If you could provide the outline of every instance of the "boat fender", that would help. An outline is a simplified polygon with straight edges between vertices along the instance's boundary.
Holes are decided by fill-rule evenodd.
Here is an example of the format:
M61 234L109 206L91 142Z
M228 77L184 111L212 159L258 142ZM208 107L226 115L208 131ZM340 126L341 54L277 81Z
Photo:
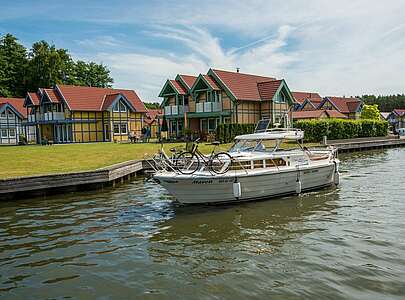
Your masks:
M296 183L296 194L300 194L302 189L302 185L300 180L297 180Z
M233 185L233 194L235 198L239 198L241 195L241 186L240 182L234 182Z
M335 169L333 177L333 181L336 186L338 186L340 183L340 174L338 170L338 166L336 162L334 162L335 166Z
M334 172L334 176L333 181L336 186L338 186L340 183L340 173L338 172Z

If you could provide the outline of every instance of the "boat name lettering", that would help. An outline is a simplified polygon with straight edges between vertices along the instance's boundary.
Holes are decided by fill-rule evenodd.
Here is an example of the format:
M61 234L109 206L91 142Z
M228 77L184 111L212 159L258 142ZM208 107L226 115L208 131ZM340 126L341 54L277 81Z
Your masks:
M193 180L192 184L211 184L214 182L211 180Z

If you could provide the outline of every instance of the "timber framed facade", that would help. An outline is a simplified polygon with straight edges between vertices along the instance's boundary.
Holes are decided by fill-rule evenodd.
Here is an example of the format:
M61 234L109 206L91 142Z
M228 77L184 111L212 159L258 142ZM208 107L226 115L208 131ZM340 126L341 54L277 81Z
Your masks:
M139 135L144 124L144 118L146 114L146 107L133 90L123 90L75 86L58 85L51 89L40 89L35 93L28 93L25 99L24 106L26 107L28 116L26 124L35 127L37 144L51 141L55 143L119 142L128 141L130 133Z
M284 115L295 101L284 79L276 80L275 78L220 70L210 69L207 73L196 76L178 74L174 80L167 80L158 96L164 98L161 105L168 123L169 137L176 138L182 137L186 129L204 136L214 132L218 124L227 123L253 124L264 118L270 119L273 125L281 123Z
M24 99L22 98L0 98L0 145L15 145L21 143L20 139L22 136L26 138L28 143L29 142L35 141L35 132L34 128L29 126L25 126L23 122L26 120L27 116L23 107Z

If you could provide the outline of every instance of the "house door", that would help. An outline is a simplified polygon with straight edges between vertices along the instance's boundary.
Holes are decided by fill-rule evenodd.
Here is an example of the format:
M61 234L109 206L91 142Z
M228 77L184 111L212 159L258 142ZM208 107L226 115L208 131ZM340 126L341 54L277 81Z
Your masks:
M105 124L104 127L104 133L105 141L110 141L111 137L110 125L109 124Z

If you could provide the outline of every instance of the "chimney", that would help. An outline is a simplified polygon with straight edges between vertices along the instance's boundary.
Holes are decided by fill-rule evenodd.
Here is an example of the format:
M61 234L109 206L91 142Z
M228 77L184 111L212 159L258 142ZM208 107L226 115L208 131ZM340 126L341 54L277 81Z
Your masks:
M238 72L239 74L240 69L238 66L236 69L237 74Z

